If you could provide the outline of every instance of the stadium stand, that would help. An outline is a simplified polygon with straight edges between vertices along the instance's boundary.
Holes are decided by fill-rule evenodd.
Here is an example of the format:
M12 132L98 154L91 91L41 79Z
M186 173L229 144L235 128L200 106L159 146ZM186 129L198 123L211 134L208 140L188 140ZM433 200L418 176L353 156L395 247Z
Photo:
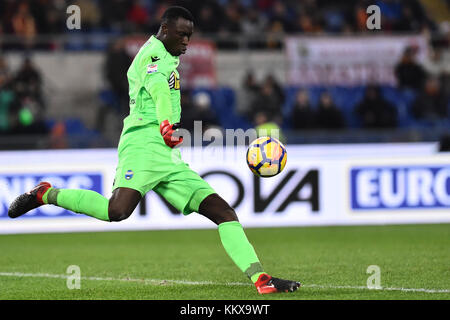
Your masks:
M448 12L448 2L442 1L397 0L393 1L380 0L373 2L381 8L383 28L369 33L365 25L367 14L364 10L374 1L352 0L337 4L330 0L287 1L271 0L246 0L170 1L150 0L138 1L102 0L54 1L21 1L0 1L0 59L0 111L2 115L0 137L7 137L18 132L12 127L27 114L44 118L49 134L56 124L64 123L67 136L83 137L68 145L76 147L90 147L84 139L95 139L102 146L116 146L117 136L110 132L119 131L121 120L126 113L126 94L120 84L120 75L124 75L133 55L119 44L119 51L112 53L113 44L140 34L147 37L157 31L160 14L170 5L182 5L191 10L196 18L196 40L205 39L214 44L219 61L229 61L216 68L218 82L216 86L205 86L202 82L182 90L192 97L199 92L206 92L210 98L212 111L216 114L221 128L250 128L254 126L255 109L242 114L240 110L243 72L240 66L250 62L259 74L255 92L260 95L264 77L276 70L284 101L274 102L279 114L275 120L287 134L288 140L306 143L345 141L356 129L361 140L380 141L396 139L436 140L450 123L449 80L449 26L444 14ZM392 36L405 33L415 35L429 34L429 57L418 64L423 76L405 76L426 82L426 76L431 76L439 81L439 117L419 117L414 111L427 93L421 86L410 89L402 87L401 74L409 75L411 71L408 66L401 69L399 85L380 85L381 97L395 107L397 120L385 133L375 134L366 130L355 109L363 99L368 84L362 83L350 86L321 84L305 86L293 85L284 80L289 66L280 67L271 63L268 57L276 56L279 62L283 64L285 45L283 39L288 36L306 35L310 36L383 35ZM307 133L294 128L291 117L297 93L301 89L307 90L313 112L317 111L321 94L327 92L344 117L346 129L339 129L335 139L324 140L318 130L331 130L316 125ZM42 75L42 96L37 99L40 111L25 112L18 94L18 66L23 62L16 52L27 54ZM85 85L80 77L73 86L68 79L58 78L50 66L63 55L88 56L83 62L89 61L83 72L68 65L64 77L77 76L97 64ZM84 14L81 30L68 30L66 24L67 14L66 9L69 4L78 5ZM98 110L109 110L111 119L98 118ZM120 60L121 68L115 61L104 62L109 55ZM250 57L255 52L264 57L260 60ZM405 138L404 129L416 132ZM106 130L105 121L115 123ZM240 61L234 58L235 52L241 56ZM41 148L49 143L38 143Z

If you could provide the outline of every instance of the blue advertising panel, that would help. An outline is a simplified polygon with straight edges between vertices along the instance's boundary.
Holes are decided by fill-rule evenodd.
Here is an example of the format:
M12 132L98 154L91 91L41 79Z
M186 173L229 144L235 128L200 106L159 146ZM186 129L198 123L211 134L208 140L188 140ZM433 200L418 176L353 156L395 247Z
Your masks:
M435 209L450 208L450 165L411 165L399 166L360 166L351 168L350 172L351 206L352 210L391 209Z
M41 181L48 181L55 187L59 188L78 189L88 189L103 194L103 189L102 174L93 172L77 172L75 173L30 173L0 174L0 219L8 218L7 214L9 205L17 196L30 190ZM54 206L42 206L22 216L25 218L50 218L69 216L85 217L87 216L75 214L70 211Z

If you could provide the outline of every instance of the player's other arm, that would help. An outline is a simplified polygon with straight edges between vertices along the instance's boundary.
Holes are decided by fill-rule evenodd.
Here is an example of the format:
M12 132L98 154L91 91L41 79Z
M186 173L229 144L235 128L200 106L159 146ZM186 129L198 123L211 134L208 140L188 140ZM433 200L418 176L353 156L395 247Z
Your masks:
M157 120L160 126L160 132L164 140L165 144L172 148L184 141L182 137L177 137L173 135L179 124L171 124L169 120L172 116L172 110L170 90L166 77L162 73L156 72L155 73L147 76L146 87L155 103Z

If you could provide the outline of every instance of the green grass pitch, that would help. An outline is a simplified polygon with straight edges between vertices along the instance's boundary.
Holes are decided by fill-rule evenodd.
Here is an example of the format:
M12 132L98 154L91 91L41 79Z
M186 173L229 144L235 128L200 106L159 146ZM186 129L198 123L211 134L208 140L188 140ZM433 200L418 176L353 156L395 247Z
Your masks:
M187 230L88 233L0 235L0 299L89 299L228 300L265 300L312 299L316 300L361 299L450 299L450 224L435 225L367 226L276 228L255 228L246 230L249 239L254 246L266 271L274 276L301 281L304 286L294 293L284 293L260 296L254 287L233 263L222 248L217 230ZM81 276L80 289L68 290L66 269L71 265L80 266ZM369 265L379 265L381 290L367 290L367 280L371 275L366 272Z

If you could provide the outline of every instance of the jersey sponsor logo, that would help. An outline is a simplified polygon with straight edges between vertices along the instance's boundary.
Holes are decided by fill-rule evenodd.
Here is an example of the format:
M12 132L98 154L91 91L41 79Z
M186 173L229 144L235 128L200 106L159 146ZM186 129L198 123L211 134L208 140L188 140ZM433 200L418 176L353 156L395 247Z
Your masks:
M155 64L151 64L147 66L147 74L149 74L157 72L158 68L159 67Z
M30 190L41 181L47 181L51 183L53 187L65 189L82 189L93 190L103 195L103 177L101 173L83 172L75 173L39 173L34 174L30 173L4 174L0 174L0 219L9 219L7 212L10 204L17 196ZM76 214L66 209L51 205L44 205L23 215L23 218L38 218L77 217L84 218L88 216L80 214Z
M172 72L169 78L169 88L171 89L180 90L180 82L175 72Z
M421 166L407 166L359 167L350 169L351 189L351 208L356 211L361 210L387 209L391 210L400 209L435 209L450 208L450 166L446 165L429 166L425 165Z

